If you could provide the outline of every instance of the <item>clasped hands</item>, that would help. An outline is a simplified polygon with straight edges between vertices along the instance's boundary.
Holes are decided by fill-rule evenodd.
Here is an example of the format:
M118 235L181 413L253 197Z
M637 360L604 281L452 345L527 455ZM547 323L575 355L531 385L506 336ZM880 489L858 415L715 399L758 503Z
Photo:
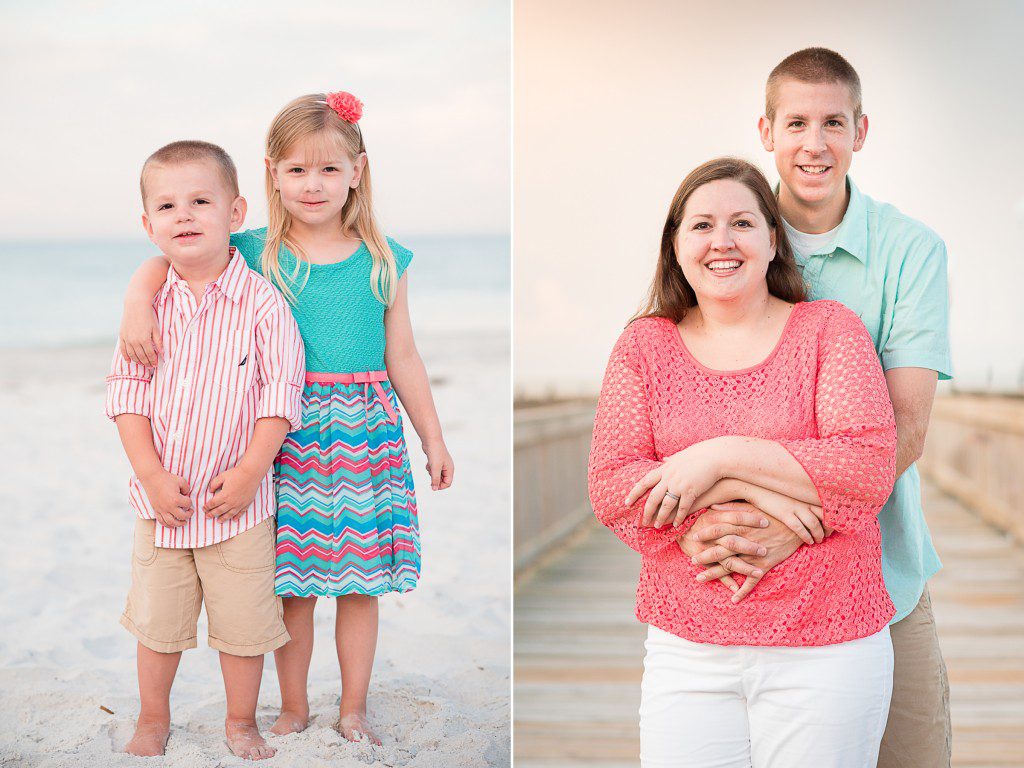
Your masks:
M193 515L189 484L184 478L171 473L160 466L139 477L158 521L164 526L175 528L184 526ZM204 510L207 515L225 522L233 519L247 510L254 500L263 476L259 476L239 465L221 473L211 481Z
M788 558L807 542L780 522L749 502L740 501L713 505L697 518L692 527L678 539L678 545L694 564L700 565L707 569L696 576L697 581L708 582L717 579L733 592L732 603L738 603L751 593L768 571ZM741 585L734 577L735 573L745 577Z
M693 445L669 457L640 480L624 500L629 507L650 490L641 519L641 526L661 527L667 524L680 525L690 514L704 509L686 533L678 539L678 546L695 563L707 569L695 578L706 583L716 578L733 592L732 602L737 603L750 594L768 571L791 556L801 545L820 543L832 531L822 523L823 516L821 508L764 488L726 476L722 456L723 443L714 439ZM742 585L735 580L734 574L745 576Z

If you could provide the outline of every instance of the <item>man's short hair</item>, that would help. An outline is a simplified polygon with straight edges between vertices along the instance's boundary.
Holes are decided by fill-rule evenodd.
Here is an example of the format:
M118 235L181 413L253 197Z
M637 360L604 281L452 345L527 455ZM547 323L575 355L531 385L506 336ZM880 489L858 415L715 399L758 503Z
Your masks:
M148 157L143 166L140 176L140 191L145 205L145 184L147 171L151 165L175 165L206 160L212 161L219 171L226 186L236 196L240 195L236 168L231 158L225 150L212 143L196 140L182 140L165 145Z
M818 47L811 47L799 51L788 56L773 69L768 78L766 89L766 106L765 113L770 122L774 122L778 87L782 80L791 79L805 83L842 83L848 87L853 105L855 120L862 114L862 96L860 79L856 71L848 61L839 54L829 49Z

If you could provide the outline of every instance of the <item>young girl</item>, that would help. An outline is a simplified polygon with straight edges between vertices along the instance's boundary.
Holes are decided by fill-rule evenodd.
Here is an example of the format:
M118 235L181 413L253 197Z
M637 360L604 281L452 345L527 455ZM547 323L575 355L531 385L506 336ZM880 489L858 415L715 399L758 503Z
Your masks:
M349 93L304 95L285 106L270 125L265 151L268 227L232 235L232 244L250 267L271 280L289 299L306 348L307 369L302 428L288 435L277 461L277 556L275 592L283 597L284 621L292 640L275 653L283 706L272 731L280 735L305 729L308 719L307 679L313 644L313 614L318 596L337 597L336 642L342 680L339 730L347 739L380 742L366 720L366 701L377 637L378 595L414 589L420 571L420 545L412 475L396 399L397 392L421 440L434 491L451 486L454 465L445 445L423 364L415 346L408 312L406 271L413 254L382 234L373 215L369 167L360 127L362 104ZM130 283L122 335L123 352L140 363L155 365L157 353L152 322L152 300L166 273L166 262L157 257L142 265Z

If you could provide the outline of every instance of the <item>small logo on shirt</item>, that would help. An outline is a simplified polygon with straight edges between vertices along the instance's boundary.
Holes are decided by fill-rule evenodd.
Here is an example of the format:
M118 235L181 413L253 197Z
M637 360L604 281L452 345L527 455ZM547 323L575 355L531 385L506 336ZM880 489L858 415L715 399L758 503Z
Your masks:
M244 366L247 363L248 355L246 354L238 365L238 367Z

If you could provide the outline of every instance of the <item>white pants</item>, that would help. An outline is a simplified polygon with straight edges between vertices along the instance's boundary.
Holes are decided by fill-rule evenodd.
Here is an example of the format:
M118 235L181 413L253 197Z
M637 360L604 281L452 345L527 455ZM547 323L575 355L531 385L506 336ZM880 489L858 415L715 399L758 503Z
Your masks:
M641 764L650 768L874 768L886 722L893 680L893 656L888 627L869 637L822 647L779 647L723 646L690 642L651 626L647 638L640 712Z

